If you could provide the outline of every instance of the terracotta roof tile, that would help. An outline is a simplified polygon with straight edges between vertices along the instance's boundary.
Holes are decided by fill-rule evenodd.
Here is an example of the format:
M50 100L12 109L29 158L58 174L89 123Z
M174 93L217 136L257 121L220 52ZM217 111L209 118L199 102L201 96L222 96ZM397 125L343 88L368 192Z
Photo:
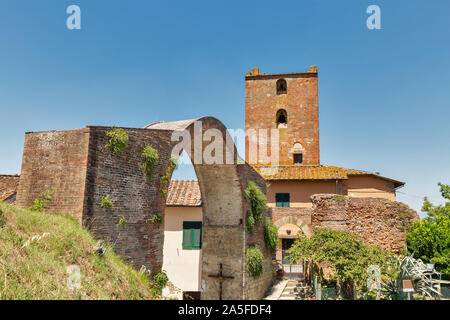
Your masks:
M176 180L172 180L169 185L168 194L166 201L166 206L202 206L200 189L197 181Z
M0 201L1 201L5 200L13 195L17 192L20 176L16 175L0 175Z
M347 180L349 175L371 175L393 182L396 187L404 185L404 183L399 181L382 176L379 174L361 170L343 168L341 167L321 165L286 165L274 166L252 165L253 168L265 179L269 181L274 180Z

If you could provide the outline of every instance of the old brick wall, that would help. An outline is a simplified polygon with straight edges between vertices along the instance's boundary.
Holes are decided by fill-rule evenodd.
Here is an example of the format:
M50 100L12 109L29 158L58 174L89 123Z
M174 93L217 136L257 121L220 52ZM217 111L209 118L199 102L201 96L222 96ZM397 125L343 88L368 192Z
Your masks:
M349 231L358 234L366 244L377 245L391 252L397 252L405 246L405 228L407 224L419 219L419 215L405 204L385 199L377 198L369 198L342 196L328 195L313 195L311 198L313 203L312 228L331 228L337 230Z
M86 183L86 195L83 214L83 223L88 226L96 237L114 244L115 251L123 258L138 268L144 265L153 272L159 272L162 265L163 224L155 224L151 222L152 213L159 211L163 216L165 208L165 201L161 195L162 186L160 179L169 164L171 146L170 131L124 128L129 137L128 146L121 155L114 155L106 145L108 141L106 134L109 128L105 127L89 127L91 133L89 141L89 158ZM159 159L150 178L145 175L142 165L142 151L146 145L150 145L159 152ZM104 209L100 207L101 197L108 195L111 199L114 206L110 209ZM118 226L119 219L123 216L127 222L123 230Z
M81 220L83 207L89 138L89 129L76 129L78 130L35 132L26 132L21 173L16 202L17 207L30 207L34 200L51 188L55 188L55 192L50 203L46 204L47 212L69 213Z
M293 164L293 149L294 143L300 143L303 148L303 164L320 164L319 143L319 123L318 100L318 85L317 70L304 73L277 75L247 75L245 83L245 91L246 107L245 111L246 133L250 129L276 129L276 114L278 110L283 109L287 111L287 128L279 129L279 139L280 143L279 158L280 164ZM276 81L283 78L287 83L287 93L277 95ZM249 151L248 139L246 137L246 161L251 162ZM268 147L270 155L270 141Z

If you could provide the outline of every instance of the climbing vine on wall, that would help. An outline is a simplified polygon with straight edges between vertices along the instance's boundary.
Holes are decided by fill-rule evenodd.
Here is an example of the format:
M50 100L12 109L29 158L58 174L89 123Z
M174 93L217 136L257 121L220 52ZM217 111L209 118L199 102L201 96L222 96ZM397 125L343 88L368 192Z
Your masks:
M123 153L123 152L127 147L129 138L127 134L124 129L113 127L105 134L108 138L108 142L106 146L106 147L110 148L113 153L117 155L119 155Z
M244 191L244 197L249 203L251 207L250 211L252 218L249 217L249 213L247 213L246 221L247 223L247 229L251 234L253 231L253 227L259 223L263 221L264 214L267 204L266 196L261 190L253 181L249 181L245 190Z
M172 155L169 161L169 164L165 171L164 175L161 176L160 181L162 185L161 193L161 197L164 201L167 198L168 190L167 190L170 183L171 177L172 172L177 168L179 157L176 155Z
M253 229L255 225L255 220L250 210L248 210L246 216L246 221L247 231L251 234L253 233Z
M157 150L156 150L151 146L149 145L145 146L145 147L142 152L143 164L143 168L146 175L150 178L153 170L157 163L159 158L159 154Z
M261 276L263 272L263 265L264 257L262 253L257 245L250 245L246 253L246 266L247 270L252 277L256 279L257 278Z
M264 230L264 239L266 248L273 252L275 251L278 245L278 231L276 227L273 223L271 219L267 218L265 219Z

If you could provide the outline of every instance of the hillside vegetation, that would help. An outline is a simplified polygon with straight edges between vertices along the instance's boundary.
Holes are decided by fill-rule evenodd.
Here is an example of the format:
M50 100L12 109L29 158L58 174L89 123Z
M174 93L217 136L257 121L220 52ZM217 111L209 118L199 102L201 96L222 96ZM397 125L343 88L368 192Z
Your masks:
M94 248L97 242L88 231L81 227L75 219L69 216L42 213L24 210L0 202L0 299L132 299L154 299L154 294L146 274L137 271L125 263L108 246L104 255L96 254ZM80 281L76 281L76 275L72 272L79 267ZM78 289L74 288L73 283L79 283Z

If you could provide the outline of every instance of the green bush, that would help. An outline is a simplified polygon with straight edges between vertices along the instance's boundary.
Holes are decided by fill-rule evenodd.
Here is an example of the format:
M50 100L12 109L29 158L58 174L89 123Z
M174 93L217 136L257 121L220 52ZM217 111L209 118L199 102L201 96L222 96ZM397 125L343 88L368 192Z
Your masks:
M439 183L440 191L443 198L448 201L441 205L433 205L426 197L424 200L422 211L427 213L427 217L414 223L410 228L406 235L407 239L408 251L418 257L425 263L435 263L436 270L443 273L444 279L450 279L450 200L450 186Z
M334 230L326 228L316 228L313 235L309 239L300 233L298 239L287 252L289 256L291 263L298 263L305 259L315 264L325 262L331 267L334 272L331 279L347 286L354 284L359 288L363 288L369 275L366 271L370 265L376 265L380 267L383 276L390 276L390 260L391 254L376 246L370 246L363 244L359 236L351 232ZM318 271L319 280L323 281L323 275Z
M275 251L278 245L278 231L276 227L273 223L271 219L267 218L266 218L264 226L264 239L266 248L273 252Z
M166 273L163 271L160 272L153 275L153 285L158 292L160 293L165 286L166 286L168 281L168 277Z
M142 156L143 160L143 168L146 175L150 178L153 170L156 165L158 161L159 157L158 151L153 148L152 146L148 145L143 149Z
M108 138L108 142L106 146L106 147L110 148L113 153L117 155L121 155L128 145L128 141L129 139L127 134L124 129L113 127L105 134Z
M267 206L267 202L265 194L259 188L253 181L249 181L245 190L244 191L244 198L248 201L251 206L251 213L253 217L254 221L254 225L255 225L263 221L264 213Z
M247 270L252 277L256 279L257 278L259 278L262 274L264 269L263 266L264 257L262 253L257 245L252 245L247 249L246 256L246 266Z
M109 195L108 195L100 197L102 198L100 204L101 208L106 209L112 208L113 205Z
M162 223L163 219L161 213L157 211L152 214L152 218L151 219L152 223L158 224Z
M43 212L45 208L45 204L52 201L52 200L51 196L54 194L55 190L55 188L51 188L46 192L40 195L39 198L34 200L32 205L29 209L32 211L37 212Z

